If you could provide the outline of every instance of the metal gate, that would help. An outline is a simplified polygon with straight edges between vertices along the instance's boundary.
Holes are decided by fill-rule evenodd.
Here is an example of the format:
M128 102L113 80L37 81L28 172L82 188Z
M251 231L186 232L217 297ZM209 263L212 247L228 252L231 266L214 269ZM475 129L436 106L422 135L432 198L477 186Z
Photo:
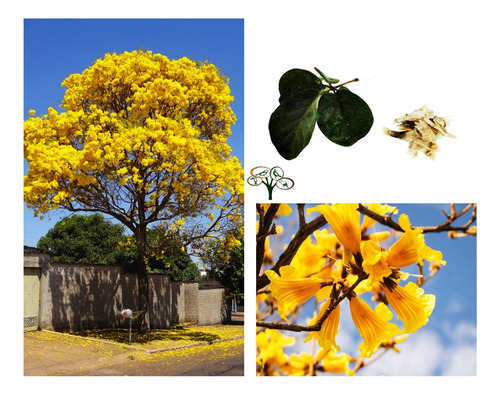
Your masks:
M24 270L24 331L37 330L38 328L39 320L40 298L40 268L29 268L25 267Z

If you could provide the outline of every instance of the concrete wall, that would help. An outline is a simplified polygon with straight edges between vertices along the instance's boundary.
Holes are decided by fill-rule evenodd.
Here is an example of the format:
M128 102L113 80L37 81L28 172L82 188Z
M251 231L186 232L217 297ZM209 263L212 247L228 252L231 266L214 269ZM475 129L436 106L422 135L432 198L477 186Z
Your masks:
M218 323L216 319L222 320L222 322L230 322L231 317L230 304L226 302L224 289L218 288L213 288L209 289L201 289L198 293L198 324L203 325L209 325Z
M127 323L119 312L124 309L138 310L137 275L124 273L119 266L88 265L55 263L51 262L48 254L32 249L25 249L25 267L37 267L41 270L40 285L39 328L61 331L75 331L95 328L126 327ZM199 290L197 282L172 282L167 275L151 274L149 278L150 292L150 328L167 328L176 323L216 324L228 321L228 307L224 297L224 289L218 288L208 290Z

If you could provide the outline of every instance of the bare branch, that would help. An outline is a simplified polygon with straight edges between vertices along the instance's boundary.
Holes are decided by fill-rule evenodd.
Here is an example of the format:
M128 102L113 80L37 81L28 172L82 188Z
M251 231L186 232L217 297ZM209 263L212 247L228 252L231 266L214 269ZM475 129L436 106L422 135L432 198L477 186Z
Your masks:
M413 228L423 229L423 233L435 233L447 231L459 231L466 232L474 221L476 220L476 214L477 204L468 204L463 210L458 213L455 210L455 204L450 204L450 214L444 213L447 218L446 222L433 226L413 226ZM359 204L358 211L363 214L373 219L383 225L385 225L397 231L403 232L404 231L397 222L392 219L392 214L386 215L381 215L372 211L366 206ZM452 224L470 210L472 208L471 219L465 224L460 226L453 226Z
M273 220L279 208L280 204L271 204L266 212L260 204L257 204L257 210L259 214L259 227L257 235L256 256L256 275L258 276L260 272L262 265L264 257L265 251L265 240L268 235L274 234L270 228ZM275 227L274 230L275 233Z

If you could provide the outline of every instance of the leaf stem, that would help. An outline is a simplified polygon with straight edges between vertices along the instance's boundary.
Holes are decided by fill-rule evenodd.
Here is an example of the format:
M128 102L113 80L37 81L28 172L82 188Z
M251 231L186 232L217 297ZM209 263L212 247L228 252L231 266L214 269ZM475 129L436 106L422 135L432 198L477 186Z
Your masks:
M334 88L336 89L340 87L348 84L354 82L358 82L359 80L358 78L354 78L354 79L348 81L335 86Z
M316 67L313 68L319 73L322 78L328 85L332 91L336 91L339 87L346 85L350 83L359 81L359 79L355 78L346 82L337 85L333 85L332 82L334 83L338 82L338 80L327 77L323 72Z

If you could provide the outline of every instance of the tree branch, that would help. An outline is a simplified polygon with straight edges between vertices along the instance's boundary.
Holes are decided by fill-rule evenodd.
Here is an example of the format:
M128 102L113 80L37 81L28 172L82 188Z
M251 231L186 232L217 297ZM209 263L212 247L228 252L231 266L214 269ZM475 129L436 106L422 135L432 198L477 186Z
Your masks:
M293 239L286 249L282 254L272 269L279 274L279 269L283 266L289 265L302 243L308 237L315 231L324 226L327 222L324 216L322 215L307 223L303 222ZM265 274L259 276L264 252L262 250L262 255L257 255L257 266L258 270L257 275L257 291L269 284L269 280ZM260 225L259 227L259 233L260 231Z
M271 229L272 222L279 208L280 204L271 204L267 211L264 211L264 207L257 203L257 210L259 214L259 229L257 234L256 257L256 275L258 276L260 272L262 265L264 257L265 251L265 240L267 236L272 234L276 234L275 226Z
M422 229L424 233L436 233L446 231L459 231L466 232L470 226L476 219L477 204L468 204L463 210L458 213L456 213L454 204L450 204L450 214L444 213L447 218L446 222L433 226L411 226L414 228ZM373 219L379 223L397 231L402 232L404 231L397 222L392 219L392 213L387 215L381 215L372 211L366 206L359 204L358 211L363 214ZM469 220L466 224L459 226L452 226L453 223L471 209L473 209Z
M256 324L258 326L273 329L279 329L292 331L296 332L309 331L319 331L322 325L329 315L340 303L343 300L351 294L360 282L368 277L367 273L359 276L353 285L346 290L342 292L342 296L334 297L336 290L336 286L338 283L333 284L333 288L330 297L330 303L328 307L324 313L314 325L305 326L301 325L293 324L287 324L280 322L275 322L257 321Z

